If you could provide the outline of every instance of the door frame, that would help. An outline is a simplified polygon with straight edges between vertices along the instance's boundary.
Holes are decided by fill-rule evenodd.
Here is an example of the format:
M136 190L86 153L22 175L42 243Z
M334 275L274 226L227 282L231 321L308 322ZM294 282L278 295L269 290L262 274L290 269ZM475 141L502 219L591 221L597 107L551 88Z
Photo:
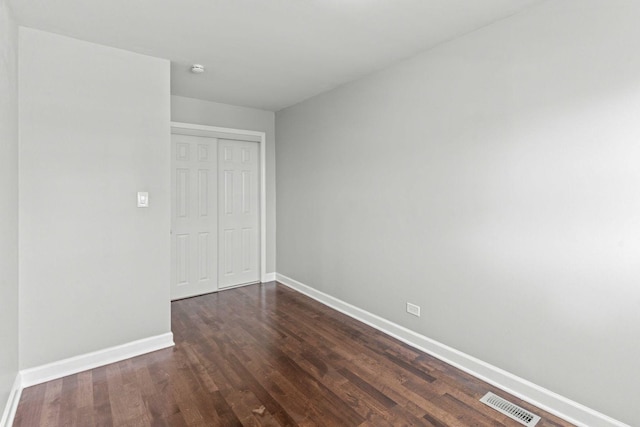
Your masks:
M260 158L259 167L259 186L260 190L259 205L259 222L260 230L259 234L260 244L259 269L261 282L267 282L266 263L266 133L264 132L222 127L177 122L171 121L171 134L198 136L211 138L241 140L258 142Z

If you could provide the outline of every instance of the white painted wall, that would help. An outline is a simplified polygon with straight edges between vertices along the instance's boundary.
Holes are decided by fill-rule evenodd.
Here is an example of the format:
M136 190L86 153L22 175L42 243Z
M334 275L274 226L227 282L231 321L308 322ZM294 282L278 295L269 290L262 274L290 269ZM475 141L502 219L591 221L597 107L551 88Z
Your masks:
M18 29L6 0L0 0L0 237L0 403L0 418L1 418L18 370L18 161Z
M170 332L169 273L169 173L170 115L169 61L154 58L26 28L20 28L20 118L20 324L20 368L24 369L152 336ZM136 207L136 191L149 191L151 207L142 210Z
M275 226L276 222L275 157L275 113L271 111L237 106L177 96L171 96L171 121L265 132L266 136L266 221L267 225L266 236L266 249L267 253L266 266L266 273L275 273L276 259L276 235Z
M277 231L278 272L460 350L631 425L640 425L640 92L640 3L621 0L554 0L441 46L400 64L277 113ZM407 300L423 307L421 319L404 313Z

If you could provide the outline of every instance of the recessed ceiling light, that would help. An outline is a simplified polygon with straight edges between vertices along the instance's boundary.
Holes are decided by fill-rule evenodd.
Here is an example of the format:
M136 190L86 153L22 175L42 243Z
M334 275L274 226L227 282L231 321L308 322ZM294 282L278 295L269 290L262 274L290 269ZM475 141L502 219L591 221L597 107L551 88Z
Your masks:
M191 72L196 73L202 73L205 71L205 67L203 65L199 64L193 64L191 68Z

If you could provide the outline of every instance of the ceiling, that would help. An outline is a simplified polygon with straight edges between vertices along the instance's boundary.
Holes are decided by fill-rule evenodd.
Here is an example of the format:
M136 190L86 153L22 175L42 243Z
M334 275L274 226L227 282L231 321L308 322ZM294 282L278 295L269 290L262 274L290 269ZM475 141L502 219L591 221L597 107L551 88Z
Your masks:
M12 0L12 7L21 25L171 60L171 94L276 111L390 65L421 51L515 13L541 0L152 0ZM197 75L188 71L192 63L204 64L208 72Z

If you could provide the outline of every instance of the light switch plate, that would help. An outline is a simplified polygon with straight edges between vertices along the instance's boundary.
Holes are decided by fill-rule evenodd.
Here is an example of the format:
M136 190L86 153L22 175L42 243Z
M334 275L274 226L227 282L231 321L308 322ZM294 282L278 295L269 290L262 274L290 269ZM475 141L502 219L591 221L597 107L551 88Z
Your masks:
M149 197L148 192L138 192L137 195L137 207L141 207L145 208L149 206Z

